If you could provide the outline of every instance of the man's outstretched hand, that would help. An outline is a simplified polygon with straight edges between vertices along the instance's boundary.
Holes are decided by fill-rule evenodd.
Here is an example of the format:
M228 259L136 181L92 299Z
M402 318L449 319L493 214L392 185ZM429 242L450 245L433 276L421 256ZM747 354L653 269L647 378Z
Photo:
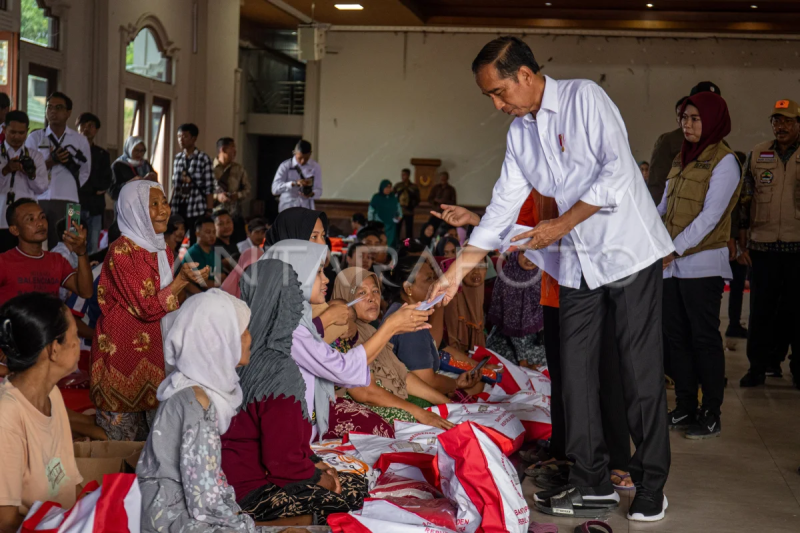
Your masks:
M454 206L443 204L441 206L443 212L430 211L431 215L432 215L455 227L460 227L468 225L477 226L480 222L480 218L476 213L472 212L461 206Z

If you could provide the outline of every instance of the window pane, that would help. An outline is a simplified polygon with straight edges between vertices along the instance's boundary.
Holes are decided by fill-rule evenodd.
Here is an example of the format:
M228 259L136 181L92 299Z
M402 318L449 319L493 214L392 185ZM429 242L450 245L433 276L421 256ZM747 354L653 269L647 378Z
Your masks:
M48 79L32 75L28 75L27 104L27 111L30 121L30 126L29 131L43 128L45 120L45 110L46 100L48 93Z
M45 15L44 10L39 8L37 0L21 0L21 20L20 39L29 42L46 47L50 47L51 43L51 38L52 18Z
M147 27L140 31L132 42L128 44L126 51L126 71L163 82L169 82L168 73L169 63L168 58L161 53L153 34Z
M153 104L151 111L151 130L152 139L150 144L152 152L155 153L160 139L159 132L162 119L164 115L164 109L162 105Z
M135 99L125 98L124 103L124 136L126 139L130 136L141 135L140 122L140 115L139 102Z
M156 122L154 119L154 138L151 165L159 175L159 181L164 189L168 191L168 183L171 177L165 168L165 148L166 122L165 109L161 106L153 105L153 112L154 118L156 113L156 108L160 109L159 113L160 119Z

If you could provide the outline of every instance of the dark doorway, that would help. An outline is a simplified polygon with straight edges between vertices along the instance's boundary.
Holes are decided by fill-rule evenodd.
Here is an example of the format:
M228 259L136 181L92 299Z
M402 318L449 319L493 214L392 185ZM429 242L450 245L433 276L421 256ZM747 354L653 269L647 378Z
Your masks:
M301 137L277 136L259 136L258 145L258 174L259 178L258 189L258 198L264 202L265 215L272 224L278 213L278 202L271 192L271 187L276 171L282 162L292 157L292 152Z

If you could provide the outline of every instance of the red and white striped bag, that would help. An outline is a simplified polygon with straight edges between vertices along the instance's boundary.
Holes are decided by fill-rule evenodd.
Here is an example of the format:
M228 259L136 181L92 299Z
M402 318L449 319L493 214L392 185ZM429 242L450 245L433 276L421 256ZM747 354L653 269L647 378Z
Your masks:
M56 502L34 502L18 532L23 533L45 532L50 533L103 533L112 531L116 533L140 533L141 497L136 474L114 474L103 476L103 485L99 488L95 481L88 483L82 492L83 497L69 510L62 509Z
M479 425L468 422L460 425L439 436L440 449L438 455L438 463L442 492L457 505L457 528L459 532L468 533L482 532L489 533L522 533L527 531L529 526L529 510L515 468Z
M496 353L484 347L476 347L472 358L477 361L481 360L485 357L490 357L489 364L502 364L504 368L502 380L493 387L492 392L497 392L498 388L506 392L506 394L513 394L521 390L534 390L533 386L527 373L522 368Z
M366 434L350 432L347 439L355 448L359 458L370 466L374 466L377 461L383 454L404 453L418 453L432 455L436 454L438 447L438 443L426 444L382 437L370 434Z
M552 423L550 409L550 398L531 391L520 391L512 395L492 393L487 402L501 407L512 413L521 421L526 433L525 441L533 441L541 439L549 439L552 432Z
M485 403L474 403L472 404L445 404L428 408L428 410L437 414L455 424L459 424L469 421L479 425L484 428L486 432L508 457L522 446L525 436L525 429L521 422L514 414L499 406Z
M413 500L402 498L387 500L365 499L363 508L359 511L355 511L347 514L341 513L329 515L327 521L333 533L456 533L455 522L455 511L451 503L447 499L425 500Z

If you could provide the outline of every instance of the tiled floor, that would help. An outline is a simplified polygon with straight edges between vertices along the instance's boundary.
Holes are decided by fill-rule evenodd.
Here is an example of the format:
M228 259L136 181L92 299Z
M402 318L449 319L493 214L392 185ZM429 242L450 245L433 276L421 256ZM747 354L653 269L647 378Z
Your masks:
M727 340L726 361L729 382L722 410L722 434L719 438L702 441L689 441L678 432L670 432L672 459L670 475L665 490L669 503L665 520L650 524L628 521L625 516L632 496L623 492L621 506L606 518L615 532L653 531L663 533L770 532L800 532L800 475L796 472L800 464L800 391L791 387L787 361L783 364L784 379L768 378L767 386L753 389L740 389L738 382L748 368L744 340ZM561 533L571 532L584 520L556 518L532 510L531 521L557 523ZM531 508L535 509L532 498L537 489L528 477L523 484ZM727 326L727 293L722 306L722 332ZM674 394L669 390L670 407L674 405ZM747 311L749 295L745 295L745 316Z

